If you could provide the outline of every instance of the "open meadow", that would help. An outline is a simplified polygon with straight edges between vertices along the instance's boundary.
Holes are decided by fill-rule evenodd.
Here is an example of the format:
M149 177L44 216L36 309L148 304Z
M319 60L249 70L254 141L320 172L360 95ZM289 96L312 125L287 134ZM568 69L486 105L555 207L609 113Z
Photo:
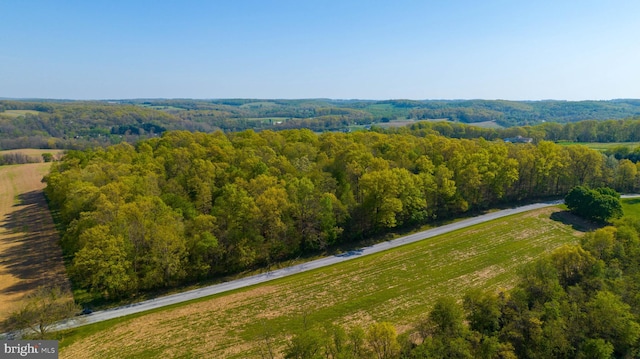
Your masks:
M68 288L68 283L62 259L62 252L57 242L59 238L44 196L42 178L48 171L52 163L42 163L0 166L0 321L6 319L10 313L19 308L22 298L40 285L54 283L61 284ZM31 156L39 156L45 152L60 154L55 150L14 150L13 152L21 152ZM9 152L0 150L0 154Z
M625 217L629 217L635 220L640 220L640 198L622 198L621 201Z
M446 294L460 298L470 288L481 288L495 291L510 288L516 279L518 267L564 244L575 243L587 228L574 217L558 207L550 207L511 216L373 255L220 295L141 314L77 328L60 333L61 358L148 358L169 357L218 358L259 358L267 341L280 351L290 336L305 327L333 323L347 326L357 324L365 326L374 321L390 321L401 332L407 332L421 317L425 316L435 299Z
M37 115L41 112L33 110L32 110L6 110L2 112L0 112L1 115L5 115L14 118L16 118L21 116L25 116L26 114Z

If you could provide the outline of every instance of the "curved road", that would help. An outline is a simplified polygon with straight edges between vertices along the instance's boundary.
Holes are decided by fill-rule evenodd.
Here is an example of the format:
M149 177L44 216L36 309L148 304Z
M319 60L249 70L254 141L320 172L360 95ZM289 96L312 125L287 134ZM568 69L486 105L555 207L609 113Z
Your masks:
M546 207L562 204L562 200L543 202L494 212L431 229L359 249L272 271L210 286L123 306L100 311L70 319L57 325L56 330L71 328L107 320L179 303L261 283L303 272L339 263L422 240L478 224L514 214Z

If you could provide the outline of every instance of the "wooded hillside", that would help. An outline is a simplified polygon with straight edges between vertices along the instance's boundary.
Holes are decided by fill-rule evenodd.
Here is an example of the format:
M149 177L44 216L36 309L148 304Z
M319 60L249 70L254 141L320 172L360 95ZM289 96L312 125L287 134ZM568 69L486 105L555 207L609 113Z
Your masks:
M640 100L588 101L575 102L557 101L526 101L522 102L473 100L465 101L420 101L398 100L379 101L314 99L298 100L271 100L231 99L221 100L162 99L156 100L82 101L60 101L44 100L18 101L0 100L0 149L25 148L66 148L77 149L128 142L132 143L140 139L155 137L166 130L211 131L276 130L307 128L316 132L347 131L388 124L426 120L445 120L450 122L422 126L430 126L444 135L462 138L481 137L488 139L511 137L518 135L555 141L561 139L585 142L631 141L640 137L637 124L630 129L610 121L603 125L599 120L628 119L640 115ZM508 127L505 131L463 126L487 121L496 126ZM580 125L572 125L578 121L586 121ZM569 123L564 128L560 123Z

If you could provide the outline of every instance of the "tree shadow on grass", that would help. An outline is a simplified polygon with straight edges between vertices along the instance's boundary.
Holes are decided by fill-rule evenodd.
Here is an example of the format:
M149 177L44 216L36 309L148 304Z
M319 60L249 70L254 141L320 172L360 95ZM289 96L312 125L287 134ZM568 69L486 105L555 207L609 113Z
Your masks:
M640 198L630 198L628 199L624 199L625 203L629 205L635 205L640 203Z
M566 225L571 225L574 230L582 232L586 232L593 231L603 227L607 225L605 224L589 221L578 216L574 214L567 210L563 211L555 212L551 214L550 218L555 221L560 222Z
M0 240L9 246L0 253L0 269L18 279L16 283L0 290L0 294L14 294L22 292L26 293L40 286L58 286L65 290L70 289L63 263L61 250L58 243L59 237L52 220L44 195L42 191L31 191L18 196L19 203L13 206L18 208L9 214L0 225L10 234Z

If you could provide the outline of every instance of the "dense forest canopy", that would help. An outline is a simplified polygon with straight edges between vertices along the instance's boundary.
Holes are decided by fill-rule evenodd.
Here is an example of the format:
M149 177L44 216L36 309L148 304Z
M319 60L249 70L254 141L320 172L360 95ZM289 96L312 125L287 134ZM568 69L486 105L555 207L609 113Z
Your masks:
M546 141L535 144L517 144L479 139L452 139L437 135L387 134L374 132L334 133L316 134L309 130L249 131L226 133L220 131L208 134L168 130L159 137L138 142L135 147L125 143L102 149L69 152L46 178L46 192L65 229L62 245L71 262L70 272L76 283L97 295L127 296L138 291L169 286L260 266L388 231L393 228L420 225L438 219L448 218L473 209L486 208L500 202L563 195L574 186L608 186L623 192L640 189L637 165L626 159L619 160L582 146L562 146Z
M586 101L575 102L559 101L494 101L480 100L420 101L398 100L379 101L311 99L301 100L258 100L242 99L208 100L172 99L167 100L71 101L30 101L0 100L0 149L27 147L52 148L85 148L97 145L101 146L155 137L166 130L211 131L273 130L307 128L316 132L346 131L409 121L431 120L426 125L443 134L461 138L482 137L486 139L504 138L517 134L537 139L593 142L634 141L640 138L637 124L621 126L615 121L600 122L606 120L628 119L640 115L640 100ZM506 129L477 128L463 125L488 122Z

